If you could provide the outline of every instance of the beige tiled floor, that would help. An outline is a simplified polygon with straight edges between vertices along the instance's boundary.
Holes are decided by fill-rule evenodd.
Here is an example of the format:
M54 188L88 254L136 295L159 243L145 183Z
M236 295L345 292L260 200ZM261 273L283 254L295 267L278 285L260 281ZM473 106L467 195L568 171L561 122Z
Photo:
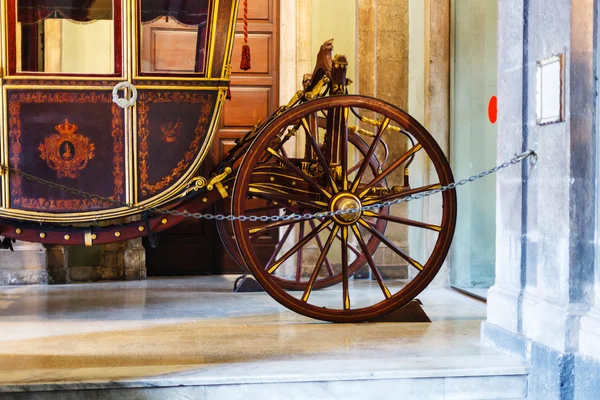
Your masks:
M360 365L360 360L375 360L374 365L403 361L428 368L453 370L457 366L478 368L496 358L509 367L519 366L480 345L479 337L480 324L485 315L485 304L447 289L428 289L419 297L433 322L429 324L393 323L333 324L316 321L295 314L283 308L264 293L235 294L230 291L234 277L205 277L199 278L153 279L143 282L117 282L60 286L8 287L0 288L0 384L14 384L135 379L189 370L212 370L216 374L245 374L244 363L272 368L274 362L299 361L303 368L331 362ZM368 284L358 290L373 290Z

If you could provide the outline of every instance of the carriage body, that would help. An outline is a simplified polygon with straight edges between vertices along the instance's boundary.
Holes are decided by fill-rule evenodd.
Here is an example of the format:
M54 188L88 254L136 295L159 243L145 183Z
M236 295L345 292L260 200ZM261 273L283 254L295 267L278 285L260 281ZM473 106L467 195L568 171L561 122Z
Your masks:
M407 113L382 100L349 94L346 57L332 55L331 40L322 45L314 70L293 98L246 134L206 177L197 175L215 134L228 91L238 0L139 0L135 1L103 0L75 2L63 0L4 0L2 7L2 48L0 158L3 173L0 180L0 234L6 238L51 244L90 246L147 236L152 244L157 234L189 218L204 218L206 207L215 205L230 218L217 217L217 228L228 251L239 264L250 271L269 294L286 307L310 317L337 322L370 321L406 305L432 281L450 248L456 220L456 198L454 189L438 191L454 181L445 155L427 130ZM67 33L86 29L91 21L102 21L110 49L105 65L71 65L65 61L88 47L66 42ZM352 276L365 266L380 293L356 301ZM429 193L428 208L440 208L429 220L410 217L404 200ZM383 263L413 269L406 279L387 281L379 267ZM403 245L413 228L429 245L416 257ZM339 304L328 304L315 290L341 284ZM427 172L427 182L411 180L409 169L413 162ZM173 24L185 27L185 35L173 40ZM264 237L279 238L274 248L264 246ZM57 40L63 44L59 51L50 51Z
M3 33L2 120L2 161L12 168L58 184L101 196L114 202L87 198L34 182L10 172L2 175L0 217L28 221L88 223L138 214L138 209L123 206L159 207L173 200L192 179L209 151L225 99L229 80L231 51L237 14L237 0L162 1L148 0L133 1L103 0L95 2L4 0L2 12ZM131 87L136 89L136 101L120 106L114 101L113 90L122 81L126 90L114 91L121 98L132 98ZM45 41L39 50L34 44L39 40Z

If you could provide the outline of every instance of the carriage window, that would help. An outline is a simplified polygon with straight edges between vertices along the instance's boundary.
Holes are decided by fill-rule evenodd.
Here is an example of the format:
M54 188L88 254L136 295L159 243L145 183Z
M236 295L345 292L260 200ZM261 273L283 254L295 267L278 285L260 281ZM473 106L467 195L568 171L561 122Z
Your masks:
M140 0L139 31L140 61L140 73L155 74L204 73L207 44L207 29L210 0L187 1L183 0Z
M16 20L16 32L12 37L15 42L13 53L16 60L13 70L20 73L31 72L89 74L113 74L115 70L115 3L111 0L14 0L11 4ZM120 9L119 1L116 6Z

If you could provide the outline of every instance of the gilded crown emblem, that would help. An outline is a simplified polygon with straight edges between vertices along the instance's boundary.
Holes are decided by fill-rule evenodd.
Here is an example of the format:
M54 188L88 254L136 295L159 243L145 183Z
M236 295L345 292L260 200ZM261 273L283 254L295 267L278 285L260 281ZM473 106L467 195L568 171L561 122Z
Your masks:
M182 126L182 122L178 119L176 123L169 122L169 123L161 125L161 130L163 134L161 139L166 142L171 143L175 142L177 139Z
M56 126L55 128L59 133L64 134L74 134L77 130L78 129L77 125L69 123L67 118L64 123Z
M94 158L95 145L85 135L78 133L78 126L65 119L64 123L54 126L58 133L45 138L43 143L39 144L40 157L46 161L49 167L57 172L58 178L75 178L79 177L79 172L87 166L88 161Z

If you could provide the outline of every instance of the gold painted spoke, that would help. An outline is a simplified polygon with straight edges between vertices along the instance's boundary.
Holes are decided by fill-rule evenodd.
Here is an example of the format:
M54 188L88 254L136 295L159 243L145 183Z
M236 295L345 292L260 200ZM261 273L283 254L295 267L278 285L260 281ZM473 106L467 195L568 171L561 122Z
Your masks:
M313 179L306 174L295 165L287 158L283 157L270 147L266 150L280 161L284 163L288 168L298 176L302 178L309 186L323 194L326 198L331 198L332 195L328 192L320 185Z
M299 247L296 262L296 283L299 283L301 278L302 270L303 247ZM301 221L300 223L299 234L299 238L300 240L304 238L304 229L305 221Z
M371 270L375 276L378 283L386 299L388 299L392 296L389 290L383 281L383 278L374 261L367 247L357 226L354 224L352 227L354 234L357 239L362 250L366 258L368 263Z
M333 276L335 274L327 257L325 259L326 270L327 269L329 276ZM323 253L324 249L324 246L323 246L320 238L318 234L315 238L317 242L317 244L321 253ZM309 224L312 230L316 230L316 225L315 225L313 220L308 220Z
M363 215L370 217L374 217L375 218L410 226L417 227L434 231L439 232L442 230L441 226L430 224L394 216L386 214L382 214L374 212L368 211L364 211Z
M337 112L341 115L338 115L338 125L337 129L340 136L340 147L339 145L340 153L341 175L343 191L348 190L348 131L347 122L349 113L349 109L347 107L343 107Z
M333 222L332 221L326 221L320 224L318 228L306 236L295 245L278 260L271 265L267 264L268 272L270 275L274 272L287 260L302 247L309 243L315 236L330 225Z
M303 127L304 127L305 135L317 157L318 160L331 187L335 194L338 192L337 186L331 175L330 171L330 167L325 158L318 144L315 139L314 134L310 128L306 118L302 118L301 122Z
M292 220L287 221L279 221L260 226L251 228L247 231L251 235L249 240L254 240L260 236L264 232L278 228L296 223L299 221Z
M413 189L383 196L376 198L371 198L362 202L362 205L365 206L380 203L387 201L391 201L417 194L441 188L441 184L437 183Z
M312 211L323 211L328 204L324 202L316 201L305 201L293 196L289 194L279 193L275 193L267 191L251 186L248 189L248 193L253 195L254 197L261 198L267 200L282 202L286 202L289 200L302 205L308 209Z
M303 196L301 198L308 196L318 197L321 193L303 189L299 187L291 187L281 184L270 183L262 182L251 183L251 187L252 187L264 190L276 192L284 194Z
M340 228L336 225L331 231L327 240L324 247L321 249L321 253L314 269L308 282L305 290L302 297L302 301L307 302L311 292L313 288L321 267L324 261L327 260L327 255L335 238L337 235Z
M255 208L246 210L245 216L246 215L253 215L253 213L261 213L276 210L278 210L285 207L276 204L268 206Z
M266 265L267 265L267 268L272 263L277 255L281 250L281 249L292 231L294 226L290 225L286 230L284 234L280 239L273 252L269 260Z
M405 253L393 243L379 232L378 230L374 229L365 221L361 218L358 222L362 225L370 232L374 235L383 243L389 248L405 260L412 266L418 270L423 272L424 267Z
M355 255L360 256L361 254L362 253L353 246L349 244L348 243L348 247ZM340 240L340 241L343 240L341 235L339 232L336 236L336 238ZM329 232L330 231L334 230L332 228L328 228Z
M361 198L369 192L371 188L380 182L384 179L391 173L408 160L411 156L423 148L421 144L417 144L388 167L365 187L359 196Z
M375 137L372 142L368 152L367 153L364 158L365 162L361 166L356 176L352 185L351 191L355 193L366 170L369 165L369 160L374 156L376 148L383 134L389 125L390 121L390 118L385 118L382 123Z
M342 250L341 259L342 268L343 288L343 300L344 310L350 310L349 282L348 265L348 227L343 225L342 229L341 252Z

